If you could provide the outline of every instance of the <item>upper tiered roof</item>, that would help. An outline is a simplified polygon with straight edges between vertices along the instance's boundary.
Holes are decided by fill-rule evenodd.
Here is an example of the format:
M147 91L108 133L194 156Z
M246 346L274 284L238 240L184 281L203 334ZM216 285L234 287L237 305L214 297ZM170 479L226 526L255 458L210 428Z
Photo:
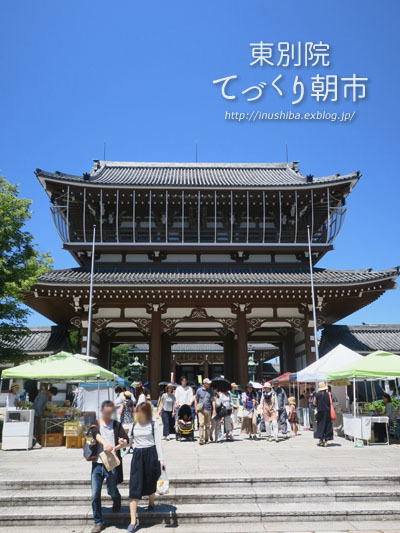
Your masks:
M281 163L186 163L156 162L116 162L95 160L92 170L88 173L81 176L63 173L58 171L51 173L38 168L35 173L42 182L47 180L61 182L100 186L105 187L109 186L150 187L168 187L207 188L211 187L224 188L282 187L325 186L342 182L356 182L361 177L359 172L343 175L337 174L319 178L305 177L299 169L297 162Z

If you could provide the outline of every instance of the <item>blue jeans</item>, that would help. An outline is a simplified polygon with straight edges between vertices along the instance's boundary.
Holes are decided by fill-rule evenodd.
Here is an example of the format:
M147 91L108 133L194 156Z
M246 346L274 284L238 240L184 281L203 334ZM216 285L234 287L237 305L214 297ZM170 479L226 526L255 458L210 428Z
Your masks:
M116 468L109 472L107 470L102 463L92 463L91 483L93 516L95 524L100 524L104 523L102 515L101 496L102 486L104 479L106 479L107 491L114 503L121 502L121 496L117 487L118 477Z
M163 410L162 408L161 414L163 425L163 435L164 437L168 437L174 424L172 413L172 412Z

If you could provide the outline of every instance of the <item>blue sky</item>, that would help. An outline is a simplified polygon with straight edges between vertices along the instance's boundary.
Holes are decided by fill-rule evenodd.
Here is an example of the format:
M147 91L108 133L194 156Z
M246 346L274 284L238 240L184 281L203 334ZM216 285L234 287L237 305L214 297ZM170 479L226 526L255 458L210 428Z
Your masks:
M160 1L45 0L0 0L0 170L9 180L20 184L22 195L33 199L33 216L29 227L42 251L51 250L57 268L73 266L75 261L61 247L50 217L47 198L33 174L35 167L81 174L89 170L93 159L103 157L103 142L107 141L107 160L169 161L194 161L196 141L200 161L265 162L284 161L287 142L290 160L299 160L302 171L317 176L361 170L363 176L348 202L349 210L343 231L336 242L336 250L322 259L321 266L352 269L365 268L384 269L400 264L398 218L400 184L398 159L400 111L398 97L400 74L397 37L400 3L396 0L339 0L335 2L247 0ZM353 104L340 98L337 103L315 103L309 95L297 107L299 111L356 111L356 119L346 124L314 121L240 123L224 120L225 111L278 111L291 109L290 82L297 74L308 82L317 73L345 77L354 74L369 78L366 99ZM331 64L330 68L286 69L250 67L250 42L322 42L331 44ZM346 319L346 323L377 322L399 322L400 291L391 291L378 301ZM239 76L236 87L245 88L263 81L269 83L264 98L248 104L243 96L234 102L225 101L212 80L235 74ZM270 81L279 73L283 73L285 94L282 98L270 88ZM46 319L32 313L30 325L47 324Z

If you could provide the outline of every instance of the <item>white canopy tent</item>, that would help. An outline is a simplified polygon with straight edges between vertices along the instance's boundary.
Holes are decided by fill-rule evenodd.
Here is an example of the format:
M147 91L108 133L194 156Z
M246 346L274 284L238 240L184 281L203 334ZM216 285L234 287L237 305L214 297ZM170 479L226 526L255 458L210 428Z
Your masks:
M297 373L297 381L311 383L321 381L326 381L327 375L328 374L362 358L360 354L349 349L341 344L339 344L324 356L319 359Z

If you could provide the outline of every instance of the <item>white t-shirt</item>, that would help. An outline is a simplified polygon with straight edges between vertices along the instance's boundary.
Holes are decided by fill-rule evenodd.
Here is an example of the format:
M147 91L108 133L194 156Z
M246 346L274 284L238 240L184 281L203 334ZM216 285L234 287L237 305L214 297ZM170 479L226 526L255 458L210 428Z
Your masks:
M146 425L141 425L138 421L133 428L133 435L134 439L133 446L135 448L146 448L151 447L155 445L157 450L158 460L163 462L163 453L161 439L161 433L158 425L154 423L154 439L153 436L152 422L147 423Z
M114 426L114 422L112 419L111 421L108 425L104 425L102 421L99 422L100 432L100 434L102 438L107 444L112 444L110 445L115 446ZM99 455L103 450L104 452L103 444L102 446L99 442L97 447L98 453ZM99 456L97 460L97 463L102 463L100 456Z
M176 401L177 405L181 406L184 405L191 405L193 402L193 391L191 387L189 386L184 387L182 386L178 386L175 392Z
M17 402L18 396L11 392L7 394L6 401L6 408L13 408L17 405L15 405L16 400Z

